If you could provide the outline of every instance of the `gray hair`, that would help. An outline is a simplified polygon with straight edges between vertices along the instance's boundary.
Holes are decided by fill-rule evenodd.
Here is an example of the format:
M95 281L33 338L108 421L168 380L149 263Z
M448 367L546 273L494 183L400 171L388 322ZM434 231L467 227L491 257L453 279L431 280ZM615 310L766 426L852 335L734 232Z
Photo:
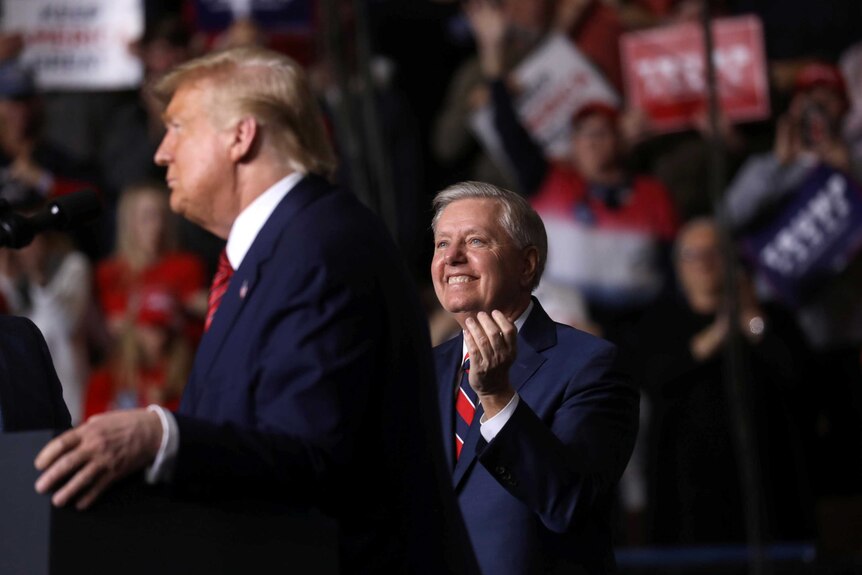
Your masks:
M450 186L438 193L433 200L434 215L432 219L432 230L436 231L436 227L443 210L453 202L466 199L490 199L495 201L502 207L500 223L511 239L519 249L534 247L539 251L536 272L531 288L535 289L538 285L544 270L547 259L548 247L546 230L539 215L522 196L514 192L484 182L464 181Z

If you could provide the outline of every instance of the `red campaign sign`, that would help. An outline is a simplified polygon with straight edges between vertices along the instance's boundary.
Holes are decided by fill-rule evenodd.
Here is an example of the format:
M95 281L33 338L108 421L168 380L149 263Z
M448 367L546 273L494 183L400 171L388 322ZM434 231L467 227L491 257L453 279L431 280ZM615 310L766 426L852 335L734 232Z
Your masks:
M695 118L704 114L707 106L703 31L700 25L693 23L684 23L650 30L627 33L621 39L621 53L629 106L644 111L658 131L672 131L691 127ZM767 118L770 113L768 85L761 24L756 15L715 19L712 25L714 44L713 57L715 64L720 105L725 117L732 121L750 121Z

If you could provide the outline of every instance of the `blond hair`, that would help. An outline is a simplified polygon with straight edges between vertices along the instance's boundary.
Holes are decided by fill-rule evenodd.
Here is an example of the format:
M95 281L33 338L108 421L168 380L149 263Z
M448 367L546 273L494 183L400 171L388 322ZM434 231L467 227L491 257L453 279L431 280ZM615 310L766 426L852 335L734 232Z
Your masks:
M211 53L182 64L170 72L155 85L155 95L166 105L179 88L185 85L206 82L213 98L210 113L213 120L223 126L246 116L252 116L263 128L264 138L292 169L301 173L314 173L325 176L331 175L335 168L335 157L327 136L320 108L312 94L305 74L300 65L285 55L256 46L244 46Z
M117 257L127 263L133 270L138 271L152 263L150 259L151 255L144 252L133 232L134 227L133 222L138 216L138 206L140 199L148 196L153 197L158 201L164 220L163 232L156 250L161 254L176 248L176 232L172 215L169 204L169 191L163 184L153 181L130 185L122 190L118 203L117 212L116 242L115 251Z

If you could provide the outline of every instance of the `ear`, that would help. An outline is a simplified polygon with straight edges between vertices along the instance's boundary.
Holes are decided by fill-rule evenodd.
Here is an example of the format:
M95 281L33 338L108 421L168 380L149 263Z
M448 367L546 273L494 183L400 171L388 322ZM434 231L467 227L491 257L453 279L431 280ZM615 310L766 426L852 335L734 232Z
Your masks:
M522 259L521 286L527 289L531 289L533 285L538 269L539 253L538 249L534 246L529 246L522 251Z
M257 141L260 137L259 124L255 118L251 116L245 116L238 121L233 129L232 140L230 146L230 156L232 161L236 163L240 162L248 158L256 146Z

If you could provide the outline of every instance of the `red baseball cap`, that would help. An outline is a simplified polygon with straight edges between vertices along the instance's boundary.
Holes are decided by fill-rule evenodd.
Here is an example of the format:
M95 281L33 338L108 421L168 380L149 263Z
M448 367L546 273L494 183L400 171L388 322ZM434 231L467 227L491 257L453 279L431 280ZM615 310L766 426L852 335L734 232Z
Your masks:
M589 116L600 115L604 117L615 126L619 116L619 110L614 106L603 101L596 100L587 102L576 111L572 118L571 123L573 127L577 127L578 124Z
M833 91L844 101L845 105L848 103L848 97L846 83L840 69L836 66L828 63L820 62L814 62L804 65L797 73L794 80L794 92L804 92L819 87L824 87Z

